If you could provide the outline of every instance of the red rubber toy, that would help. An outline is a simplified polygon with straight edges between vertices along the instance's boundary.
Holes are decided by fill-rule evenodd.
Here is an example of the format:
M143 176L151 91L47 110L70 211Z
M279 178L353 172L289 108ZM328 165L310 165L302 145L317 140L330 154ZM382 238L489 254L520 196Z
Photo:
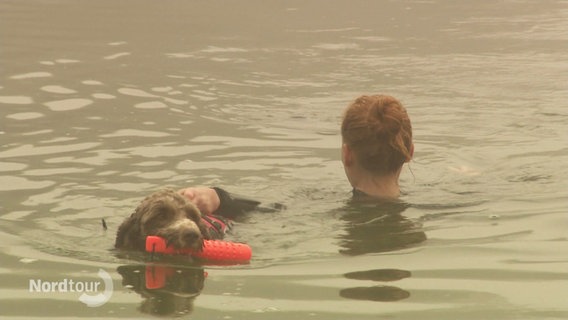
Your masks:
M247 262L251 259L252 255L251 247L246 244L219 240L204 240L203 249L202 251L195 251L189 248L176 249L172 247L168 247L165 240L158 236L147 236L146 241L146 251L151 252L169 254L188 254L195 257L211 261L228 262Z

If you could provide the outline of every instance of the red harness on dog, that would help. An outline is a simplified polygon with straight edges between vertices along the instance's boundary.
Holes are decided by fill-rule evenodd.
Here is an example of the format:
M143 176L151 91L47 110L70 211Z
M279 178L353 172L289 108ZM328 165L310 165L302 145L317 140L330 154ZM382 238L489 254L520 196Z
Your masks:
M223 217L214 215L202 215L202 220L209 229L210 234L213 239L223 239L226 232L230 229L232 225L231 221Z

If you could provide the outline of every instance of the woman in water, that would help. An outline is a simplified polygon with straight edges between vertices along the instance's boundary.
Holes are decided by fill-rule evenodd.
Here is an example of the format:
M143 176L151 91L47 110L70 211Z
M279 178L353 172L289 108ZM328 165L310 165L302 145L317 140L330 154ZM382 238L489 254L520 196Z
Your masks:
M342 209L341 219L346 222L344 232L341 236L342 253L352 255L397 250L424 241L426 237L419 224L406 218L402 213L410 206L406 203L397 200L400 195L399 178L404 164L412 159L414 151L412 139L412 126L406 110L396 98L386 95L360 96L346 108L341 126L342 142L342 160L346 175L353 189L353 198L350 204Z
M346 175L353 189L354 198L364 198L391 199L398 198L400 194L399 178L403 165L412 159L414 149L411 123L406 110L398 100L393 97L385 95L375 95L371 96L361 96L348 106L344 114L341 128L342 140L342 160Z
M399 178L403 165L412 159L414 148L412 141L412 130L411 123L406 110L398 100L387 95L364 96L358 98L348 106L344 114L341 129L342 141L341 156L346 175L353 189L354 199L383 200L396 198L400 195ZM236 215L243 211L254 209L258 202L233 196L221 188L191 187L179 191L196 205L205 214L220 214L229 213Z

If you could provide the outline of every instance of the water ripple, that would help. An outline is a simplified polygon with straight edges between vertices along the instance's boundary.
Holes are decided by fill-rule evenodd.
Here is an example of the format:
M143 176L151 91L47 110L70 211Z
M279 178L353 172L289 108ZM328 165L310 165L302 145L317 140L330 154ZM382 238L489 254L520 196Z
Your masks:
M118 58L130 55L132 54L128 52L122 52L110 55L103 57L103 59L107 60L111 60L118 59Z
M41 189L55 185L55 181L33 181L25 178L12 176L0 176L0 191L9 191L24 190Z
M118 92L124 95L138 97L142 97L153 98L158 97L158 96L139 89L131 88L120 88L119 87Z
M90 99L80 98L74 98L72 99L58 100L44 103L50 110L55 111L68 111L73 110L80 109L93 103L94 101Z
M0 96L0 103L7 104L16 104L20 105L27 104L32 104L34 100L30 97L26 96Z
M164 132L163 132L143 130L129 129L122 129L113 133L101 135L101 137L105 138L120 137L164 137L172 135Z
M16 80L28 79L35 78L39 78L52 77L53 75L52 73L46 72L29 72L31 73L20 74L12 76L9 78Z
M51 93L64 94L69 94L76 93L77 91L62 86L56 85L47 85L49 86L44 86L40 88L43 91Z
M27 144L23 145L0 152L0 159L4 158L19 157L34 156L38 156L52 154L65 153L86 150L95 148L100 145L100 143L86 142L85 143L71 144L62 145L46 146L35 146L31 144Z
M167 105L164 103L160 101L148 101L150 102L145 102L139 103L134 105L135 108L142 109L160 109L167 108Z
M17 113L8 115L6 117L11 119L18 120L29 120L44 117L42 116L46 116L44 114L36 112L25 112L21 113Z

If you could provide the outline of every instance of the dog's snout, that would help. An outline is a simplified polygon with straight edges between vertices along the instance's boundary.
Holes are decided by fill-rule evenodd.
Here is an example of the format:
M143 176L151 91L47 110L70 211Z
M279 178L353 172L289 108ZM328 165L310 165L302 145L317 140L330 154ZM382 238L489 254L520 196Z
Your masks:
M199 232L200 231L193 230L189 230L184 233L184 237L187 243L192 243L200 239L201 235Z
M157 231L157 235L158 235L168 240L168 244L173 246L177 248L186 248L201 249L203 245L203 236L199 228L195 222L189 219L185 218L177 221L168 226Z

